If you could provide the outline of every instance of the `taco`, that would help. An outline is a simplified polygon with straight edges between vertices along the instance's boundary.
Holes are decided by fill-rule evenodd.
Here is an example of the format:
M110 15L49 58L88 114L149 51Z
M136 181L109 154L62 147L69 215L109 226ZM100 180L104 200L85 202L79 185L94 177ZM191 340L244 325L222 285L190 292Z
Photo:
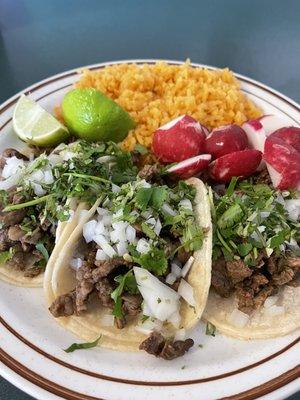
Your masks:
M299 247L300 241L300 235L299 210L300 200L295 197L295 193L287 191L282 192L274 190L269 184L252 181L246 181L238 183L234 178L224 194L214 193L214 205L212 210L214 229L212 275L212 286L204 314L204 318L215 326L220 332L233 337L243 339L263 339L285 335L300 327L300 289L299 285L300 257Z
M125 180L129 178L125 171L130 168L129 176L135 172L130 156L119 149L113 144L88 144L83 141L74 142L69 144L60 144L57 148L40 151L25 144L20 150L2 147L8 138L0 143L1 154L0 159L0 279L12 284L31 287L42 286L44 272L49 258L56 259L57 255L78 222L80 211L77 207L78 202L83 200L91 206L97 198L103 187L110 185L108 178L112 177L117 183L120 179L121 171ZM118 163L125 162L126 166L119 167Z
M205 186L198 178L192 178L187 181L182 181L170 187L164 185L150 184L143 179L137 179L103 195L82 220L64 246L58 259L48 271L44 284L45 293L51 313L61 325L86 341L91 341L100 336L99 345L117 350L134 351L142 349L155 356L170 359L183 355L193 344L193 339L186 339L186 330L192 328L200 319L205 306L210 284L211 268L211 250L212 232L208 194Z

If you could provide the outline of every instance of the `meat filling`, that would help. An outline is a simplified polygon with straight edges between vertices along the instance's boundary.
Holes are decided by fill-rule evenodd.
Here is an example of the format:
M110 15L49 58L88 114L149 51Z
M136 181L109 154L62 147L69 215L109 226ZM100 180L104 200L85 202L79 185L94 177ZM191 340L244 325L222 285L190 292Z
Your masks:
M238 308L242 311L249 314L254 310L261 307L269 296L275 294L280 286L287 284L296 285L299 281L298 276L300 268L300 258L292 256L282 257L272 255L269 259L263 253L256 259L256 266L251 268L245 264L242 260L226 261L222 258L213 263L212 278L212 285L215 291L222 297L228 297L235 293L238 304Z
M174 341L170 339L165 339L161 333L156 332L152 332L149 337L140 344L139 349L144 350L148 353L156 356L157 357L162 358L166 360L171 360L182 356L194 345L194 341L190 338L183 341L182 340Z

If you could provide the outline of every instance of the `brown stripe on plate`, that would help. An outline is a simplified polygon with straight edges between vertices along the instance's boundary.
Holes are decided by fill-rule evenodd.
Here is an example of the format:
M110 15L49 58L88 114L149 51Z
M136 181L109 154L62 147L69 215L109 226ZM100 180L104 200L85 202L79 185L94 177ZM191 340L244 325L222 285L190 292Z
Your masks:
M0 323L16 337L26 345L36 352L42 355L49 360L53 361L53 362L69 369L98 379L131 385L144 386L181 386L186 385L199 384L223 379L246 371L252 369L273 359L284 353L300 342L300 337L299 337L283 348L276 352L254 363L232 371L217 375L204 378L199 378L181 381L147 381L139 380L139 381L102 374L84 369L68 363L46 352L35 345L22 336L19 332L15 331L0 315Z
M1 349L0 350L0 359L6 366L25 379L45 390L51 393L59 396L67 400L105 400L102 398L91 396L68 389L37 374L14 359ZM288 384L300 376L300 366L298 366L261 385L240 393L220 399L221 400L253 400L270 393Z

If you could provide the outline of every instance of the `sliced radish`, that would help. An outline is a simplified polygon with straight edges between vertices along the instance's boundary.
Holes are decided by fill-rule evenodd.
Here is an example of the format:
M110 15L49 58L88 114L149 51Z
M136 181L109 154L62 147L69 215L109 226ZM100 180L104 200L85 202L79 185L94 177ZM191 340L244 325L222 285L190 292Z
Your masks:
M211 160L211 155L209 154L204 154L194 157L193 157L178 163L170 168L166 171L172 174L175 174L181 178L186 179L192 176L194 176L200 174L203 170L207 168Z
M273 132L270 136L275 137L277 137L281 139L285 142L290 145L297 151L300 153L300 128L298 127L294 127L290 126L292 127L285 127L277 130Z
M259 120L249 120L242 125L242 127L246 134L250 145L252 148L258 150L262 152L264 151L264 145L266 138L266 134L262 124Z
M267 138L265 143L264 152L264 157L265 161L269 164L276 170L281 173L285 168L289 167L290 172L293 169L300 171L300 153L293 147L284 141L280 138L272 135Z
M262 155L260 151L253 149L248 149L231 153L219 158L213 162L210 166L210 176L215 180L219 182L229 182L233 176L241 177L247 177L255 173L262 159Z
M273 115L265 115L261 117L258 120L262 125L265 131L266 135L267 136L268 136L277 130L284 127L288 126L288 125L287 121L280 117Z
M248 141L247 136L245 132L242 128L237 125L233 124L219 127L215 129L207 136L205 144L206 152L212 155L212 158L215 159L227 154L237 151L246 149L248 145Z
M152 146L154 154L158 157L160 161L166 163L179 162L197 155L202 152L203 153L206 135L208 134L208 130L193 118L187 115L183 115L156 130L154 134Z

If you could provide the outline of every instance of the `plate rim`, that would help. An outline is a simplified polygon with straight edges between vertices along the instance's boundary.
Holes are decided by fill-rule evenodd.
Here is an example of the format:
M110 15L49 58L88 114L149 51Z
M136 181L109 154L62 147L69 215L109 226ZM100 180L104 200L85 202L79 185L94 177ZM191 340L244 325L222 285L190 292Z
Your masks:
M61 79L64 79L72 76L85 69L90 69L92 70L104 67L110 65L132 63L143 64L152 64L158 62L165 62L169 64L178 65L184 64L184 61L165 59L125 59L92 64L63 71L63 72L53 75L35 83L18 92L2 103L0 105L0 115L12 106L17 100L21 93L30 93ZM300 370L300 366L296 367L258 386L237 394L228 397L225 399L253 399L265 395L285 386L299 376ZM283 101L298 111L300 111L300 106L297 102L285 95L267 85L253 79L247 76L233 72L235 77L244 82L249 83L266 92L267 92ZM191 63L191 66L198 67L207 68L211 70L219 70L220 68L209 65L198 63ZM6 353L12 360L16 362L24 368L30 370L12 357ZM26 378L25 379L43 389L43 387ZM89 397L85 395L84 399L96 399L93 397ZM158 386L163 386L163 382L157 382ZM180 381L172 383L175 385L180 385ZM51 382L51 386L55 385L59 386L55 382ZM18 369L16 371L8 366L13 371L18 374ZM134 385L134 382L128 382L128 384ZM70 397L72 399L79 398L81 397ZM34 371L30 371L34 374L38 376ZM256 391L261 388L263 391ZM192 382L186 384L196 384ZM3 361L0 355L0 361ZM295 340L299 342L299 338ZM64 390L68 390L67 388L63 388ZM252 395L255 391L257 393Z

